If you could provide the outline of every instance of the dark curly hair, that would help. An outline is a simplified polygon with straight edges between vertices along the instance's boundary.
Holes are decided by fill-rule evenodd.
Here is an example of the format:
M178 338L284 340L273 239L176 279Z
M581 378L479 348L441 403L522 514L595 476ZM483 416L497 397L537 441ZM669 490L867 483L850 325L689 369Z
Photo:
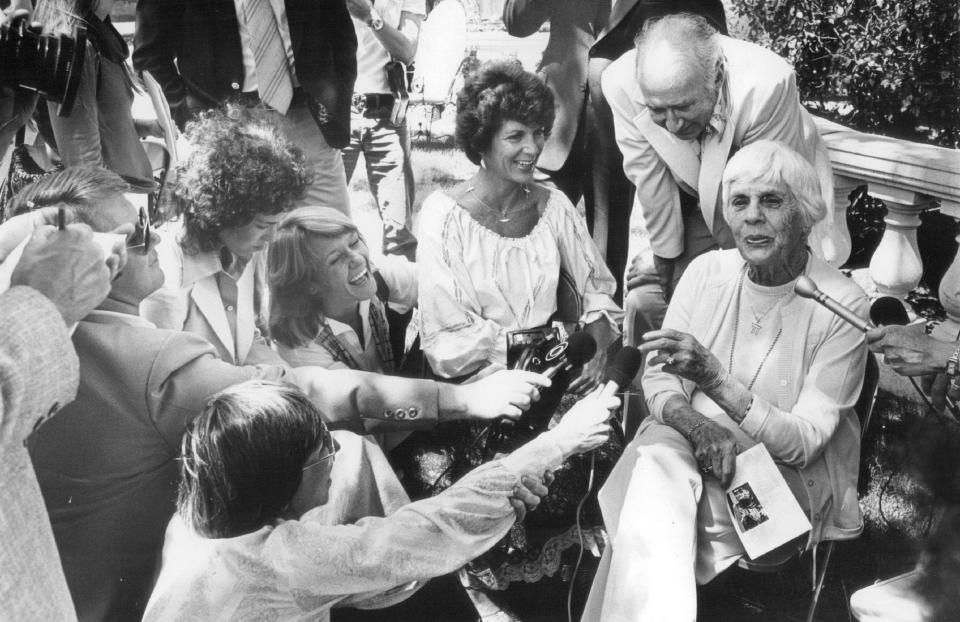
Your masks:
M487 62L467 78L463 89L458 93L455 137L458 144L472 163L480 165L482 153L490 147L494 135L504 122L510 120L517 121L532 127L541 127L549 135L555 116L553 92L540 77L523 69L517 60Z
M278 214L289 210L303 195L312 178L312 171L308 168L302 151L282 135L279 127L267 118L265 110L229 106L225 108L202 113L186 127L186 136L193 149L177 167L176 179L172 182L171 195L183 217L184 233L180 243L184 248L194 252L206 252L220 247L219 231L248 225L259 214Z

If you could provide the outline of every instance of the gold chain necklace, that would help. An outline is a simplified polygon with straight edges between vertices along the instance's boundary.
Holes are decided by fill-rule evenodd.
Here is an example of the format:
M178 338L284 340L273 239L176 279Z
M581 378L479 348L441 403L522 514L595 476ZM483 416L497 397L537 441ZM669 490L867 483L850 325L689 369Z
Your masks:
M728 373L733 374L734 353L736 344L739 325L740 309L740 300L742 292L743 282L746 272L745 267L740 276L738 283L735 306L735 320L734 331L729 356ZM783 327L781 326L763 357L752 378L747 386L748 392L752 389L763 367L778 341L783 331Z
M501 211L492 207L483 200L480 195L475 186L471 186L467 188L467 192L471 193L474 197L483 207L492 212L499 215L498 222L503 223L509 222L512 217L511 213L515 214L524 209L527 205L527 201L530 190L525 184L520 187L524 194L524 199L520 208L515 210L508 209Z

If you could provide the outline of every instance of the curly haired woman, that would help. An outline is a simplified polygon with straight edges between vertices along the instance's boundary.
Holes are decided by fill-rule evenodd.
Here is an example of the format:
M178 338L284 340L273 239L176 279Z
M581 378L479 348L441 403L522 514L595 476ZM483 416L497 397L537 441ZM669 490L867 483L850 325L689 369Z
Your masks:
M266 280L265 251L283 214L291 209L312 180L301 151L282 137L279 129L252 110L231 107L224 110L204 113L187 127L186 136L193 149L178 166L171 194L183 218L167 226L171 229L157 250L166 279L164 287L142 303L141 315L161 328L184 329L207 337L223 359L237 364L280 363L280 359L267 345L260 332L268 309Z

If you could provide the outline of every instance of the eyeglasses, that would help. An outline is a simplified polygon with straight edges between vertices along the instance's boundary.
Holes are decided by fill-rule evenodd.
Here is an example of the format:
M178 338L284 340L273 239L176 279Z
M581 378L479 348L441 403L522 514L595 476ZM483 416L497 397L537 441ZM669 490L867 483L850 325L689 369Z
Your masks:
M307 464L303 467L302 471L306 471L333 458L337 454L340 449L339 443L331 437L328 437L331 443L331 448L326 454L312 462Z
M133 232L127 242L127 250L135 250L139 254L144 255L148 254L151 246L152 228L145 208L140 207L138 221Z

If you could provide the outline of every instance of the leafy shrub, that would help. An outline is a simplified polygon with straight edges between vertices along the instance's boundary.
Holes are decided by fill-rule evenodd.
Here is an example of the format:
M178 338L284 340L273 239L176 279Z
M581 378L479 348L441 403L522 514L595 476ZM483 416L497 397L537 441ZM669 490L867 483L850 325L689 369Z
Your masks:
M952 147L960 146L960 4L955 0L733 0L731 20L739 35L774 50L794 64L802 99L820 114L857 129Z

